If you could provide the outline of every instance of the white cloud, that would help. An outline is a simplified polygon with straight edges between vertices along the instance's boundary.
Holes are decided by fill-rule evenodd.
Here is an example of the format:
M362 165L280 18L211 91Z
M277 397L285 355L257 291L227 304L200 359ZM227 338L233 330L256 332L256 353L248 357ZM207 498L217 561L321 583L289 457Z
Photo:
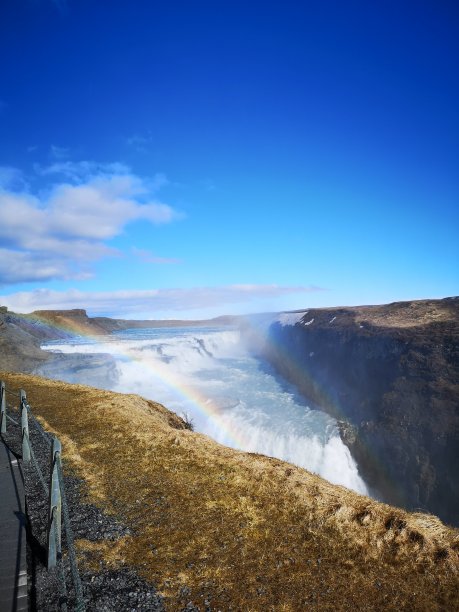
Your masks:
M37 266L35 254L28 252L16 252L2 248L0 251L0 276L4 283L31 282L36 281L47 281L58 276L65 276L66 272L66 267L64 263L55 258L49 258L43 257Z
M82 308L87 309L90 314L130 318L147 313L149 317L156 318L160 312L177 313L179 318L185 311L208 311L210 307L225 313L232 305L242 304L248 309L251 303L258 303L263 300L279 298L293 294L302 294L321 291L318 287L285 287L274 285L232 285L220 287L203 287L184 289L129 290L106 292L85 292L74 289L59 292L54 290L40 289L29 292L19 292L8 295L0 296L0 303L17 312L28 312L41 309L61 309Z
M0 284L22 282L27 278L37 280L80 278L90 272L89 264L102 257L116 254L115 250L107 246L106 241L118 236L130 222L141 220L158 225L170 222L179 216L172 208L156 199L154 193L166 179L161 175L146 181L131 173L127 167L120 164L96 164L92 162L61 162L40 171L42 175L63 174L69 180L53 185L44 195L34 195L24 190L17 192L8 186L19 179L14 169L6 168L0 175L0 244L11 266L0 265ZM22 266L17 266L15 262L22 262Z

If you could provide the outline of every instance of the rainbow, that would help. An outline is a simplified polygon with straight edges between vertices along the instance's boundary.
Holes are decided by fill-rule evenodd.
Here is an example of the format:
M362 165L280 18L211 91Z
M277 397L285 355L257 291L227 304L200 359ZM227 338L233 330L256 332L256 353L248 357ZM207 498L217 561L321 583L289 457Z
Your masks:
M164 384L176 394L185 403L191 403L194 409L205 418L211 420L224 435L230 446L239 449L243 449L248 447L249 440L243 433L238 431L231 426L231 422L224 415L216 403L210 398L206 396L200 391L184 381L169 368L164 367L159 361L154 363L147 361L138 359L130 353L130 351L117 344L117 354L124 356L137 364L141 368L146 371L147 375L153 375L160 383Z
M159 361L151 362L139 359L128 348L124 348L122 342L116 342L116 355L136 363L137 367L145 370L145 376L153 377L172 391L179 401L192 406L193 410L204 418L210 420L223 435L229 446L238 449L243 449L249 447L249 439L244 433L235 429L214 401L186 382L170 368L164 367ZM25 318L27 326L30 326L30 332L38 327L48 329L50 334L55 336L56 331L86 338L92 341L105 341L109 338L114 339L113 335L102 335L94 333L87 324L64 316L56 317L52 323L44 318L37 319Z
M276 353L294 375L294 380L305 380L308 386L314 389L319 399L313 408L322 410L333 416L337 421L342 420L346 422L348 421L346 414L340 403L338 398L333 396L330 391L323 384L319 384L317 380L313 378L304 365L299 365L293 358L283 345L272 336L270 336L269 342L273 347ZM364 444L365 451L372 462L376 463L385 482L389 484L393 491L398 495L399 499L403 499L404 491L400 483L391 478L387 467L368 444ZM249 323L250 332L256 342L262 343L266 343L266 335L265 331ZM374 490L370 497L377 497Z
M123 342L116 342L116 355L123 359L136 363L137 367L145 371L145 377L153 377L161 384L170 389L179 401L192 406L193 412L210 421L217 431L223 435L227 445L240 450L250 448L250 439L243 431L237 430L230 420L213 400L185 381L170 368L165 367L158 361L152 362L139 359L129 348L123 347ZM302 378L315 387L322 406L328 406L328 410L338 418L345 419L345 414L337 399L322 384L319 388L315 379L310 375L306 369L295 362L285 348L271 337L269 342L274 343L274 348L276 352L298 379ZM69 334L87 338L93 342L107 341L108 338L115 339L113 335L101 335L93 332L88 324L80 324L75 320L62 317L62 320L55 320L51 323L42 319L38 321L28 319L30 325L34 327L38 325L49 328L50 332L60 331ZM266 325L257 325L256 320L245 319L245 332L249 334L252 341L261 346L266 340ZM377 460L375 454L367 448L370 456ZM386 470L379 460L380 467L385 476ZM397 483L391 482L392 486L397 489Z

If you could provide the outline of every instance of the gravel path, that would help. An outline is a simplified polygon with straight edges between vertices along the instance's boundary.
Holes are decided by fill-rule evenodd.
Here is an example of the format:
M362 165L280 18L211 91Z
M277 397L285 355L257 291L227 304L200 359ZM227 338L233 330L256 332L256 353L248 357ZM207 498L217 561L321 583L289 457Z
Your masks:
M22 465L25 485L28 526L27 557L30 611L59 612L62 608L62 604L67 602L69 611L75 608L76 603L69 565L67 560L65 534L63 534L64 569L68 591L67 596L63 593L57 570L47 571L46 566L46 545L47 499L36 469L31 461L29 465ZM134 570L124 568L115 571L102 566L97 573L80 571L85 606L87 611L107 612L132 611L130 610L158 612L165 610L162 598L157 594L155 588L140 578ZM92 541L108 540L112 542L129 533L128 528L120 522L101 512L98 508L84 500L82 481L70 475L64 475L65 488L70 514L70 520L75 539L83 538ZM36 425L29 419L30 439L36 459L47 483L49 479L50 451ZM11 449L17 456L21 456L20 428L9 422L8 431L4 438ZM18 412L10 409L9 413L17 422L20 418Z

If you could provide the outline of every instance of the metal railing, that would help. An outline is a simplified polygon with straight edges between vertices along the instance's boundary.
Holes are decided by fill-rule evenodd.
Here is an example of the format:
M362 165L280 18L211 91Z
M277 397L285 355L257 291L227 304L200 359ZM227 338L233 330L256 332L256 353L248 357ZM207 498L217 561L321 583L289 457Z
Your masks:
M58 438L46 432L34 415L27 400L26 392L22 389L17 392L13 392L6 389L5 383L0 381L0 431L2 436L7 433L9 423L16 427L21 427L22 461L27 466L31 461L36 471L45 496L48 500L46 535L47 549L47 564L48 570L56 568L59 578L61 609L66 612L68 599L62 551L62 523L64 528L68 559L75 595L75 612L85 612L85 607L81 582L78 570L73 533L71 526L69 508L65 490L61 456L62 452L62 446ZM50 454L48 483L45 478L32 446L29 433L29 420L41 436L43 443L49 448ZM20 421L13 418L8 412L9 407L6 400L7 394L19 400Z

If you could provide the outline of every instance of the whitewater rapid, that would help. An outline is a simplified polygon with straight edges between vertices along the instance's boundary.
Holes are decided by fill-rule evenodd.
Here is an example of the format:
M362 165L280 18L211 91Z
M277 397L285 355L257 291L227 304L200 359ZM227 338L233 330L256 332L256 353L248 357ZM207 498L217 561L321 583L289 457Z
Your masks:
M343 485L360 493L369 494L348 448L341 441L335 419L320 411L309 409L292 388L278 378L268 366L250 354L241 340L240 331L230 329L185 328L132 329L101 338L81 338L51 342L41 347L46 350L72 357L71 366L46 371L47 376L88 385L87 370L77 364L79 355L82 363L89 355L99 355L99 364L110 359L111 369L100 367L91 373L90 383L99 387L125 393L136 393L160 403L193 421L195 430L208 435L220 443L243 450L260 453L285 460L316 473L333 483Z

